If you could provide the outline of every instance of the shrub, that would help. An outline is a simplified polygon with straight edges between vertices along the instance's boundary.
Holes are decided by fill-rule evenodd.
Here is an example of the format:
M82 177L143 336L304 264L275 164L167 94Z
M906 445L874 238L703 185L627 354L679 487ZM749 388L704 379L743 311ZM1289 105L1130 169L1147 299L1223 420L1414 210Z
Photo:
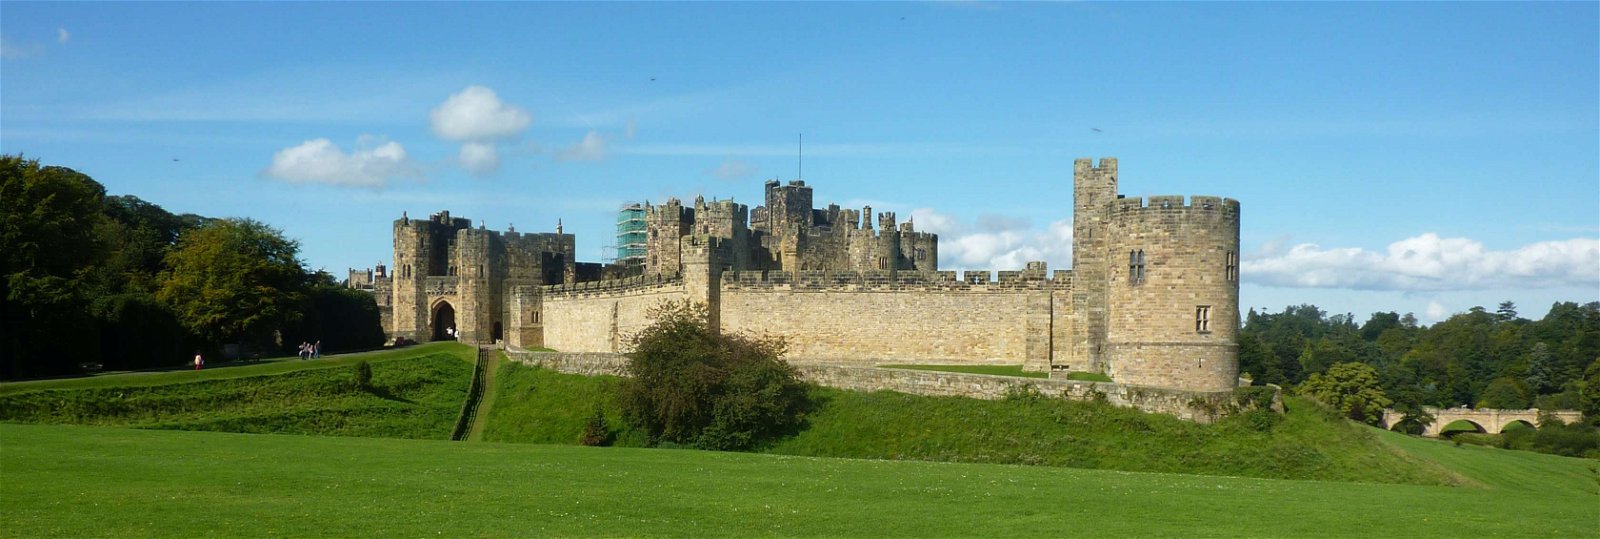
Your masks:
M370 365L367 361L363 360L354 365L355 369L353 381L358 388L365 390L371 389L372 371Z
M609 427L602 410L597 408L585 425L584 429L579 438L578 443L585 446L606 446L613 442Z
M1348 418L1370 424L1377 424L1382 418L1383 409L1392 403L1379 384L1376 372L1370 365L1354 362L1336 363L1324 373L1314 374L1299 387L1299 393L1315 398L1340 412Z
M648 434L653 443L660 445L666 442L716 450L749 449L799 427L809 406L807 394L794 369L779 358L784 348L782 340L720 334L710 328L705 307L687 302L666 302L652 309L653 323L633 338L628 371L630 377L623 381L618 395L626 421Z

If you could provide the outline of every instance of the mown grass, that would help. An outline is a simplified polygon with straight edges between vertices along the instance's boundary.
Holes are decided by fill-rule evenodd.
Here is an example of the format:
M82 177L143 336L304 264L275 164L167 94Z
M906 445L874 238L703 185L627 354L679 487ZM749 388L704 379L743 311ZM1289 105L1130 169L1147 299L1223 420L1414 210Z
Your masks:
M0 383L0 395L51 389L80 389L149 386L188 382L281 374L291 372L348 366L363 360L373 362L409 359L442 353L454 355L469 363L475 361L473 349L469 346L451 342L437 342L397 349L328 356L320 359L302 361L295 357L270 359L259 362L238 362L207 366L199 371L184 369L163 371L116 373L82 377Z
M1021 365L882 365L881 368L964 373L1033 378L1049 378L1049 373L1036 371L1024 371Z
M273 363L211 371L184 371L156 374L132 374L35 383L0 394L0 422L57 423L163 429L413 438L447 438L464 399L472 368L461 356L471 354L471 347L449 344L326 360ZM354 362L368 360L373 372L371 388L362 388L354 382Z
M1593 473L1578 459L1465 447L1372 431L1395 450L1420 455L1472 479L1474 488L1299 481L993 465L820 458L695 451L243 434L1 424L0 527L7 537L118 537L273 536L308 537L618 536L1077 537L1458 537L1463 536L1594 537L1599 498Z
M1214 425L1201 425L1171 417L1098 403L1039 398L991 401L952 397L928 397L889 392L866 393L814 387L811 394L819 404L799 433L760 450L764 452L802 456L1044 465L1064 467L1256 477L1450 485L1457 477L1386 448L1369 432L1308 401L1288 399L1289 412L1281 417L1258 414L1231 418ZM644 435L626 428L614 398L618 378L569 375L517 364L500 371L500 394L483 439L490 441L575 444L593 410L603 410L619 446L644 446Z
M613 436L613 445L643 447L647 442L643 434L627 428L615 396L620 378L608 376L589 377L564 374L508 361L497 373L496 401L489 414L482 436L483 441L532 443L576 444L587 422L597 410L604 414Z

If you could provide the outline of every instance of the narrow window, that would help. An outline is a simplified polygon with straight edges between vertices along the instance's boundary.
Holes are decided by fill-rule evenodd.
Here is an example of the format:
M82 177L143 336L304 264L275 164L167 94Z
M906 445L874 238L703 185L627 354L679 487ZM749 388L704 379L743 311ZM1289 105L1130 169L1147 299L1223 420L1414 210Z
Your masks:
M1238 264L1237 255L1232 251L1228 251L1226 261L1226 277L1229 282L1235 282L1238 278Z
M1142 284L1145 280L1145 271L1146 267L1145 260L1145 255L1143 250L1138 250L1129 252L1129 284L1136 285Z
M1209 333L1209 314L1210 306L1197 306L1196 311L1196 316L1195 325L1197 333Z

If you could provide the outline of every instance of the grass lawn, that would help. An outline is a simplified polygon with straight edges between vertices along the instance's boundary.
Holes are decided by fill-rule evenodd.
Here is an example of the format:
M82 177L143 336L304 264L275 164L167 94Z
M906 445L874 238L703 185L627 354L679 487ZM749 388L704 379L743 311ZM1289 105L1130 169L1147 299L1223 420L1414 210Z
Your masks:
M882 365L881 368L934 371L1005 376L1033 378L1049 378L1049 373L1041 371L1024 371L1021 365Z
M80 389L149 386L198 381L263 376L299 371L349 366L361 360L372 362L408 359L439 353L446 353L458 356L470 364L476 361L472 347L454 342L437 342L396 349L325 356L319 359L302 361L294 357L269 359L258 362L231 362L214 366L209 364L201 372L185 369L162 371L111 373L83 377L0 383L0 395L51 389Z
M918 536L1453 537L1467 536L1596 537L1600 503L1592 461L1474 447L1375 433L1398 451L1413 452L1467 478L1475 486L1457 487L1275 480L997 465L818 458L696 451L141 430L99 427L1 424L0 527L7 537L372 536L845 536L888 537Z
M35 423L63 423L167 429L417 438L447 438L461 407L473 369L462 357L474 353L470 347L445 344L321 360L280 362L213 370L119 375L19 384L0 394L0 421ZM372 390L354 384L355 363L366 359L373 368Z

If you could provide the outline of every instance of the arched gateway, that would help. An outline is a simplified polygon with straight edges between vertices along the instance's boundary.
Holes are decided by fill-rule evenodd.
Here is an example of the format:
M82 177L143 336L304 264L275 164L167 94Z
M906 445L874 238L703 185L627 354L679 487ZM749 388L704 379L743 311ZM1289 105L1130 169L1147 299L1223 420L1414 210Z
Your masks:
M448 301L440 300L432 307L430 327L431 340L435 341L448 340L456 340L452 332L457 331L455 309Z

